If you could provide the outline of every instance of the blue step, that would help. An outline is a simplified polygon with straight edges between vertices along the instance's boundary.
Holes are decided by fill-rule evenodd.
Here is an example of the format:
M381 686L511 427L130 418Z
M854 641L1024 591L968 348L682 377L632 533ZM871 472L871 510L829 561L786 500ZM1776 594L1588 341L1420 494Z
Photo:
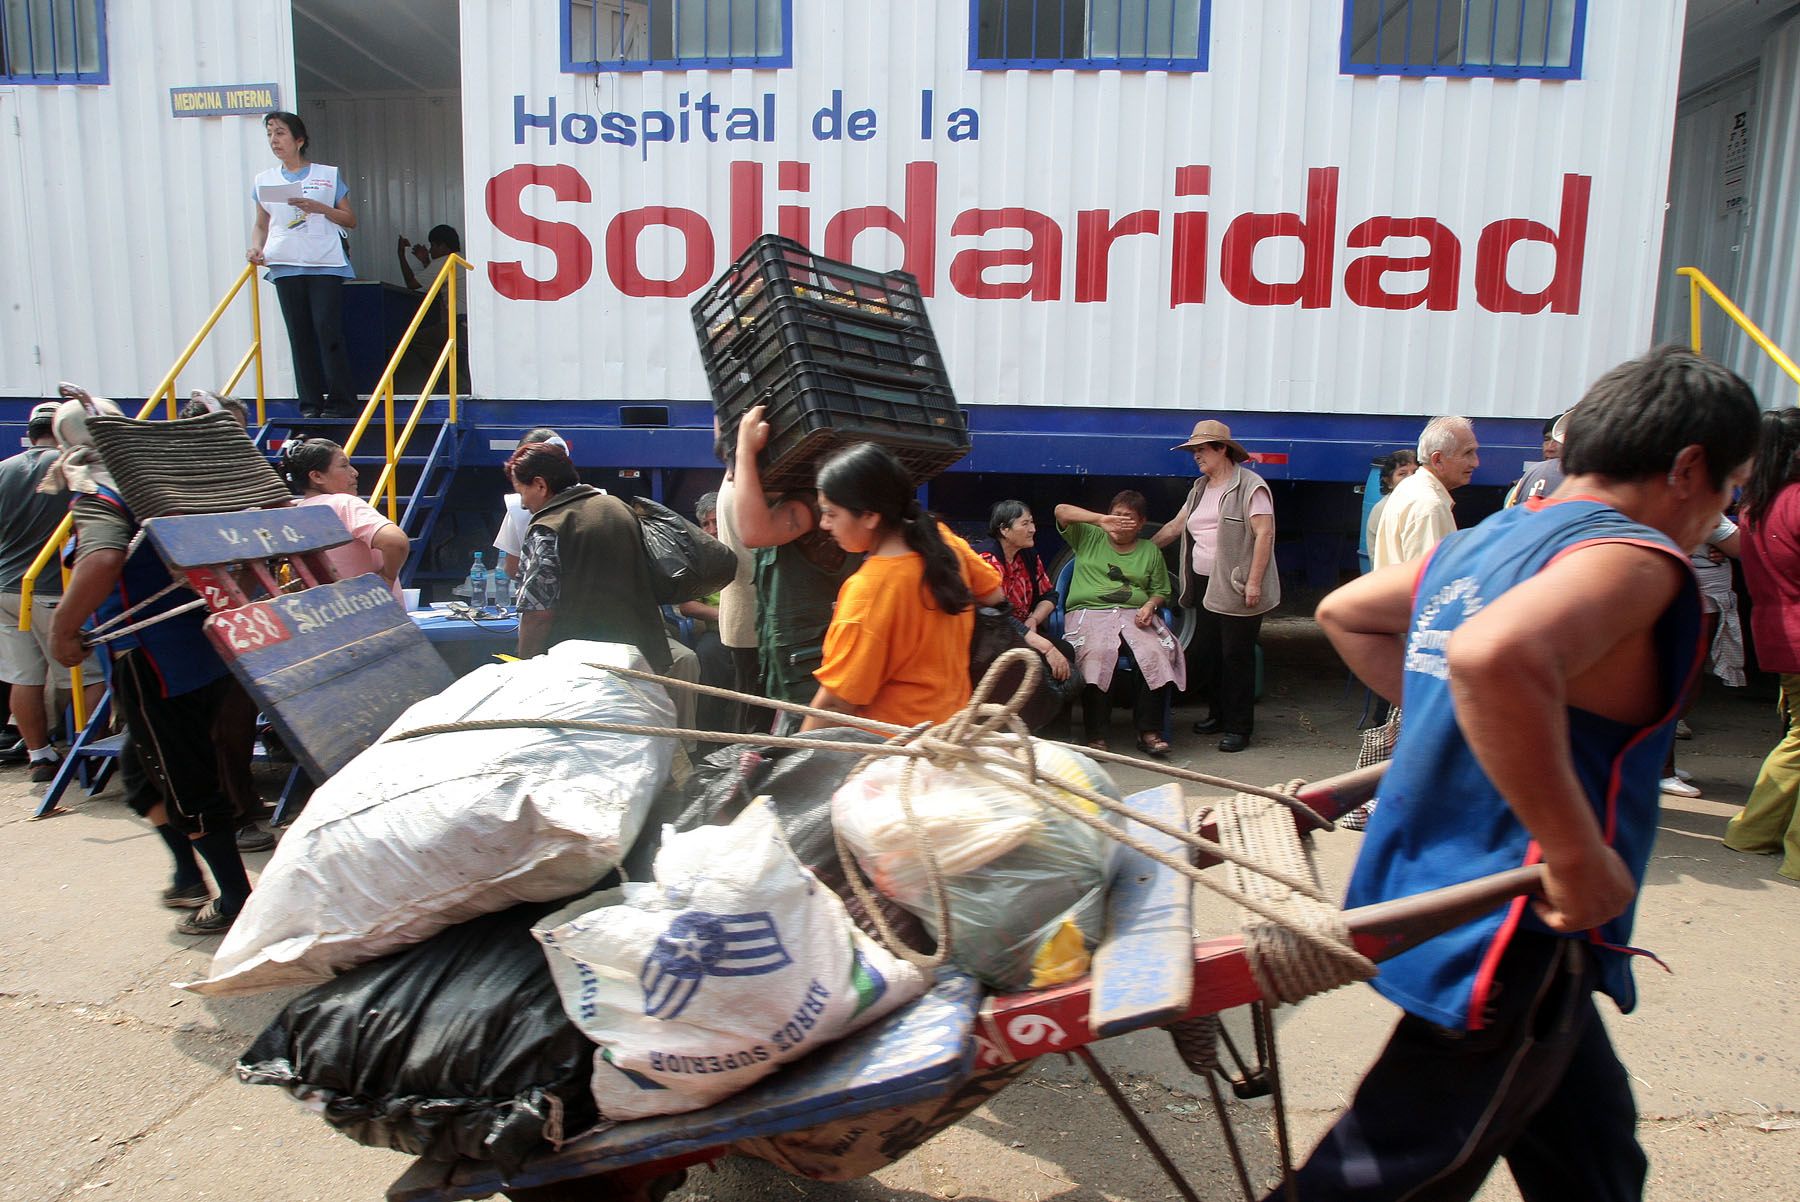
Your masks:
M396 459L396 466L417 469L411 492L399 498L400 525L419 549L425 547L447 501L450 482L460 465L466 430L439 417L427 417L416 427L407 452ZM355 422L330 420L310 421L272 420L253 433L253 442L278 465L280 452L268 450L271 442L284 442L296 429L346 437ZM351 464L368 470L386 466L385 433L381 422L372 423L364 433L364 447L382 447L382 451L366 451L350 456ZM416 555L402 572L401 586L409 587L417 580L462 579L462 573L419 572ZM372 484L374 475L364 471Z

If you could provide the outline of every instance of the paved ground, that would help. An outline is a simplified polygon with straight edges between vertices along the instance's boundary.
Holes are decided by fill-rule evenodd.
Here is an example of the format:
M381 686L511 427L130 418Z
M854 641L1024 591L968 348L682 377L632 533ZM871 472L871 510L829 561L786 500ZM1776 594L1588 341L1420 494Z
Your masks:
M112 795L74 799L66 816L28 821L36 797L21 768L0 770L0 895L7 917L0 940L0 1202L119 1198L134 1202L372 1200L407 1166L404 1157L351 1144L276 1090L238 1085L228 1068L285 996L206 1002L169 986L202 973L214 941L179 937L152 897L165 881L165 852ZM1707 798L1667 806L1637 938L1674 969L1639 971L1643 1005L1630 1017L1609 1013L1609 1025L1635 1080L1652 1167L1651 1198L1756 1202L1792 1199L1800 1151L1800 887L1775 876L1773 860L1726 851L1717 838L1777 733L1771 706L1720 690L1707 695L1693 719L1700 737L1679 747ZM1101 1197L1153 1201L1175 1196L1142 1148L1076 1067L1048 1061L973 1117L875 1178L843 1186L790 1179L752 1162L696 1172L677 1200L960 1198L1023 1202ZM1252 751L1231 758L1181 728L1176 761L1261 782L1325 775L1352 764L1361 699L1303 623L1282 623L1268 632L1269 687ZM1391 1024L1393 1011L1367 989L1351 988L1281 1011L1281 1047L1297 1144L1304 1150L1342 1104ZM1216 1124L1202 1094L1158 1032L1103 1044L1099 1051L1207 1200L1237 1197ZM1275 1162L1268 1108L1254 1104L1233 1106L1260 1181L1269 1182ZM1345 832L1322 840L1321 871L1330 885L1342 885L1360 836ZM1231 929L1232 915L1203 902L1198 926L1213 934ZM1502 1171L1480 1196L1488 1201L1518 1197Z

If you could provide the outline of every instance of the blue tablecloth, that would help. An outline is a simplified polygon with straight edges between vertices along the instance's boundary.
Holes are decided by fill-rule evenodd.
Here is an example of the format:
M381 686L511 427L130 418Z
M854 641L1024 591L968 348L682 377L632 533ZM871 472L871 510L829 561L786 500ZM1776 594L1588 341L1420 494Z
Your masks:
M454 673L459 676L492 662L495 654L516 654L519 621L515 612L503 617L486 617L478 621L455 617L445 610L430 609L410 612L408 616L434 646Z
M504 617L487 616L478 621L454 617L446 610L429 609L409 612L409 617L433 643L467 641L500 638L516 641L518 622L517 611L508 611Z

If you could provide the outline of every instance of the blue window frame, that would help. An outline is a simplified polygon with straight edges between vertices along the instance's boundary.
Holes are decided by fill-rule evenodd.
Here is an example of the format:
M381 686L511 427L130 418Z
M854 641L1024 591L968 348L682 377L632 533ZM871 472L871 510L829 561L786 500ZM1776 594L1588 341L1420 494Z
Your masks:
M566 72L633 71L787 67L792 65L792 0L561 0L562 69Z
M1208 68L1211 0L971 0L970 69L1050 69L1204 71Z
M0 0L0 84L27 85L99 84L108 83L107 49L105 31L105 0Z
M1581 77L1587 0L1344 0L1341 69L1346 74L1572 79Z

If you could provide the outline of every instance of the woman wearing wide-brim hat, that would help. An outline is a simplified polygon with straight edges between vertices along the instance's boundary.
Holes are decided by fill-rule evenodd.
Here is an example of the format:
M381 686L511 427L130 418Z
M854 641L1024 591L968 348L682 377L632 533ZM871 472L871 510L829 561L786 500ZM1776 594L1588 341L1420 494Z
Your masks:
M1151 538L1161 548L1179 539L1179 604L1196 610L1197 623L1192 644L1197 666L1196 692L1208 706L1208 716L1194 724L1196 734L1220 733L1219 750L1232 753L1246 749L1254 729L1255 651L1263 615L1280 604L1280 583L1274 560L1275 525L1271 489L1261 477L1243 466L1249 456L1224 423L1209 418L1196 423L1188 440L1172 449L1191 452L1200 474L1179 513Z

